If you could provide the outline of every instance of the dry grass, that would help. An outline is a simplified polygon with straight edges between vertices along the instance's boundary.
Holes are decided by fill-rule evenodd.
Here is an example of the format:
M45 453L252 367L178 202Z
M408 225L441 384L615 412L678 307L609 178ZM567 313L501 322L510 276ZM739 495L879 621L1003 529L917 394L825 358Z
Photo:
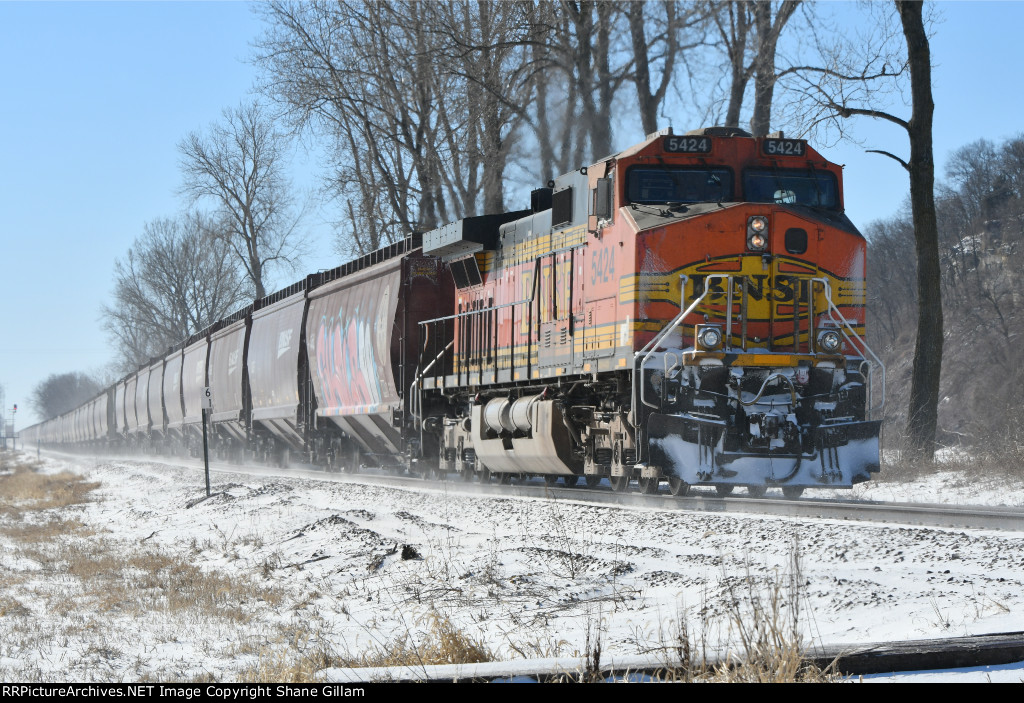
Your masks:
M454 625L448 617L433 610L416 623L417 633L409 632L393 641L380 644L368 652L359 655L340 658L336 666L361 667L418 666L486 662L494 659L494 655L484 642Z
M79 524L71 529L56 528L60 521L53 521L39 526L2 527L0 531L18 544L16 555L74 579L77 588L61 597L55 607L66 612L117 613L138 616L154 611L170 616L191 614L224 619L233 622L247 622L252 616L252 604L261 603L275 607L281 603L283 595L279 590L261 585L253 577L232 577L216 572L206 572L196 565L154 549L131 548L116 540L97 536Z
M87 536L93 534L92 530L79 520L75 519L66 519L54 516L44 522L20 522L0 526L0 532L18 543L27 544L45 543L52 542L64 536L75 534L79 536Z
M38 473L39 465L35 462L21 462L5 456L0 462L0 504L7 513L16 514L20 511L38 511L69 506L86 502L89 493L98 487L99 483L87 482L80 476L67 472L49 475Z
M0 657L9 657L19 652L74 651L76 666L86 666L93 672L124 672L133 637L115 629L108 634L108 623L118 617L160 624L174 641L177 632L187 632L194 622L219 623L231 629L244 624L274 636L274 626L263 624L262 617L283 605L284 591L263 584L257 573L232 576L202 568L186 556L172 555L150 545L129 542L94 528L60 509L85 503L97 485L68 472L51 475L40 474L36 465L5 462L0 472L0 535L10 567L0 571L0 615L4 640L0 645ZM28 662L22 667L2 671L5 680L44 681L49 674ZM150 664L141 658L134 664L140 678L154 675Z
M0 506L17 506L18 514L0 512L0 533L12 563L25 565L0 571L0 616L8 642L0 644L0 658L21 651L77 651L75 666L87 666L93 677L183 680L211 680L214 674L173 669L174 663L148 662L123 632L107 631L109 622L139 621L157 625L162 633L148 639L149 647L178 642L179 631L190 632L193 623L222 622L221 643L203 642L212 656L236 661L230 675L246 682L314 682L318 672L330 667L421 667L493 661L502 647L469 632L437 609L409 621L402 636L383 638L372 624L365 627L371 645L355 653L338 649L339 638L317 613L320 591L296 595L266 584L277 568L266 555L254 555L249 571L235 575L199 568L198 557L202 552L196 539L192 553L174 557L150 543L125 540L92 527L68 513L46 512L47 507L73 506L86 501L97 486L69 473L47 477L28 465L1 467ZM719 598L727 601L725 626L739 646L727 665L712 667L699 661L711 629L706 621L693 628L701 635L694 640L683 616L673 633L660 643L667 663L657 678L675 681L831 681L835 676L807 666L798 633L799 568L794 566L774 582L755 579L749 571L741 577L723 575ZM602 645L609 637L598 618L585 643L586 672L572 680L602 680ZM41 681L50 674L28 662L23 668L0 670L0 678ZM206 547L226 554L238 548L240 538L223 534ZM565 525L557 545L574 559L579 547L566 541L569 530ZM574 565L561 564L564 579L581 576ZM276 625L274 616L294 611L292 622Z
M819 683L836 681L840 677L832 666L823 671L807 659L799 630L799 591L793 575L788 576L789 583L774 582L760 591L749 575L739 584L730 583L728 590L731 601L728 609L730 624L739 639L740 646L729 661L713 668L705 679L710 681L736 683Z
M274 682L279 681L296 683L317 681L316 672L328 668L410 667L414 669L434 665L475 663L493 661L494 655L484 642L456 626L443 614L432 612L419 621L416 633L409 632L394 640L381 643L360 654L338 654L324 637L307 633L298 633L287 645L268 649L260 658L259 664L255 668L241 672L239 680L246 682Z
M808 657L801 635L801 601L805 598L799 560L799 547L795 544L791 546L788 568L765 580L757 580L748 561L744 575L738 577L722 574L722 596L725 600L725 630L727 639L733 643L722 662L711 664L707 661L708 639L716 624L706 620L701 623L699 636L694 637L683 613L676 619L674 631L667 636L663 633L660 649L666 653L666 665L652 674L657 680L684 683L831 683L843 680L834 664L822 670ZM588 668L594 666L588 653ZM627 673L623 678L631 680Z
M259 657L257 666L239 672L238 681L246 683L302 683L321 682L316 677L317 672L325 668L342 665L328 642L317 635L307 632L298 632L286 643L271 647L261 645L257 653Z
M979 444L972 447L945 447L936 452L933 462L911 451L902 437L893 437L890 431L882 457L881 472L871 480L878 481L911 482L942 472L961 473L968 481L987 480L1003 480L1020 481L1024 476L1021 469L1024 464L1024 443L1014 438L1005 438L1001 441Z

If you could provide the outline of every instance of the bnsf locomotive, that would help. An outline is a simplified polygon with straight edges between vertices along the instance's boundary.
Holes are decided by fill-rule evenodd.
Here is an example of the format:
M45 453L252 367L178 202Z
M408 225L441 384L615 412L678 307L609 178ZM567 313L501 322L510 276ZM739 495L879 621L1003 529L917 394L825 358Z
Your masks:
M649 136L643 143L557 178L532 193L530 210L466 218L295 283L201 332L75 411L22 433L43 445L118 443L154 451L199 445L204 395L209 388L213 447L223 455L245 452L285 461L290 453L329 467L353 469L365 463L428 475L459 473L466 479L541 475L550 483L595 485L606 477L615 490L626 490L634 478L643 492L656 492L663 480L675 496L702 484L727 495L738 484L757 497L774 485L792 498L808 487L849 487L878 470L880 420L872 419L884 401L884 369L864 342L866 242L843 212L842 171L801 141L776 134L756 139L736 128L707 128L678 136L666 131Z

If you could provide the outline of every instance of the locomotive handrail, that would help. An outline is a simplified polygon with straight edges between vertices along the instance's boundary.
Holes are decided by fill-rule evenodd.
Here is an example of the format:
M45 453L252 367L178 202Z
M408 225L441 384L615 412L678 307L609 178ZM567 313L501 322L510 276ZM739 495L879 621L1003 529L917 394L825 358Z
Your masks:
M710 282L714 279L722 279L729 278L728 274L711 274L707 276L707 282L701 295L691 303L690 307L678 315L635 355L645 354L645 360L669 333L682 322L685 317L692 313L697 306L711 291ZM681 298L684 293L685 287L685 274L681 278Z
M419 322L419 326L442 322L456 319L462 317L477 315L509 307L533 302L532 299L523 299L523 300L491 306L485 307L478 310L472 310L448 316L436 318Z
M532 303L534 299L524 299L517 301L483 307L478 310L470 310L452 315L422 321L418 323L421 326L440 324L462 318L470 318L474 316L481 316L492 313L498 310ZM452 340L438 356L439 359L445 352L455 344ZM495 368L497 368L497 355L495 355ZM456 375L461 373L457 368L455 370ZM497 326L495 326L495 335L497 335ZM513 325L514 323L514 311L513 313Z
M639 398L640 402L648 407L658 409L657 405L650 403L646 400L645 385L643 381L643 371L648 359L660 345L661 341L673 330L680 325L683 321L703 300L711 291L710 283L714 279L724 279L731 278L726 274L712 274L707 277L707 282L701 295L693 301L689 307L674 318L672 322L664 328L634 356L644 355L637 370L640 374L639 382L634 381L634 387L640 387ZM685 277L682 277L680 288L682 297L685 293Z
M660 407L646 400L646 386L643 382L642 373L650 357L658 348L663 340L682 323L711 292L711 282L716 279L728 281L727 292L730 301L727 307L727 332L725 338L725 344L727 348L731 345L732 309L731 301L732 293L731 274L712 274L707 277L703 293L691 303L689 307L678 315L640 350L634 356L642 357L636 371L640 373L640 379L633 384L639 387L639 399L642 404L653 409ZM873 398L872 367L868 365L867 384L869 414L884 409L886 372L884 363L857 333L850 322L842 314L832 299L831 286L827 278L810 278L811 285L820 282L828 308L826 312L828 319L839 326L841 332L848 342L864 350L881 370L881 400L876 407L872 402ZM813 292L810 293L811 307L809 314L811 328L808 333L808 343L812 345L814 319L813 300ZM681 291L685 290L685 278L681 285Z
M417 406L412 411L413 418L418 420L422 417L416 412L422 408L422 400L420 396L422 392L422 387L421 382L425 375L445 354L454 344L454 340L448 343L436 357L432 360L420 371L419 371L410 387L410 399L416 399L413 405ZM414 393L414 389L420 384L420 393Z
M886 374L885 365L861 337L856 332L850 323L842 314L832 300L830 282L825 278L813 278L811 283L818 282L822 284L825 297L829 307L828 314L831 321L842 325L840 330L845 338L851 342L856 341L864 351L868 353L881 370L881 400L877 408L870 402L873 395L871 379L871 369L870 365L867 386L869 396L868 403L868 412L881 411L885 404L885 388ZM837 321L833 314L839 318Z

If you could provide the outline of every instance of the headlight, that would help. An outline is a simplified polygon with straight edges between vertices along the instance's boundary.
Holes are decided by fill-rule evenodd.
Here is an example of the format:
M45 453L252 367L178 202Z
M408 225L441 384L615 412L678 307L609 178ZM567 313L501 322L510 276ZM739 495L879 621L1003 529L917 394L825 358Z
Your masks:
M755 216L748 219L747 236L747 240L748 248L753 251L762 251L766 249L768 241L768 221L766 217L762 216Z
M841 344L841 338L839 332L834 330L825 330L818 335L817 344L819 351L832 354L836 353L840 350Z
M697 332L697 341L700 347L706 350L713 350L718 348L722 342L722 334L721 329L717 326L699 326Z

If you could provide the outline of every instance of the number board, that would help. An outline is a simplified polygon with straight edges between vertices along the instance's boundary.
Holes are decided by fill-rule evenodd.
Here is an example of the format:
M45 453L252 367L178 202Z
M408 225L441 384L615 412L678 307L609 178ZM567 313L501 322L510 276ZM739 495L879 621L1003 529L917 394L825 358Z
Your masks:
M783 139L769 138L763 140L762 145L763 154L767 156L805 156L807 140L791 139Z
M669 136L664 138L663 143L663 150L669 153L680 153L707 154L711 152L712 141L709 137L703 136Z

